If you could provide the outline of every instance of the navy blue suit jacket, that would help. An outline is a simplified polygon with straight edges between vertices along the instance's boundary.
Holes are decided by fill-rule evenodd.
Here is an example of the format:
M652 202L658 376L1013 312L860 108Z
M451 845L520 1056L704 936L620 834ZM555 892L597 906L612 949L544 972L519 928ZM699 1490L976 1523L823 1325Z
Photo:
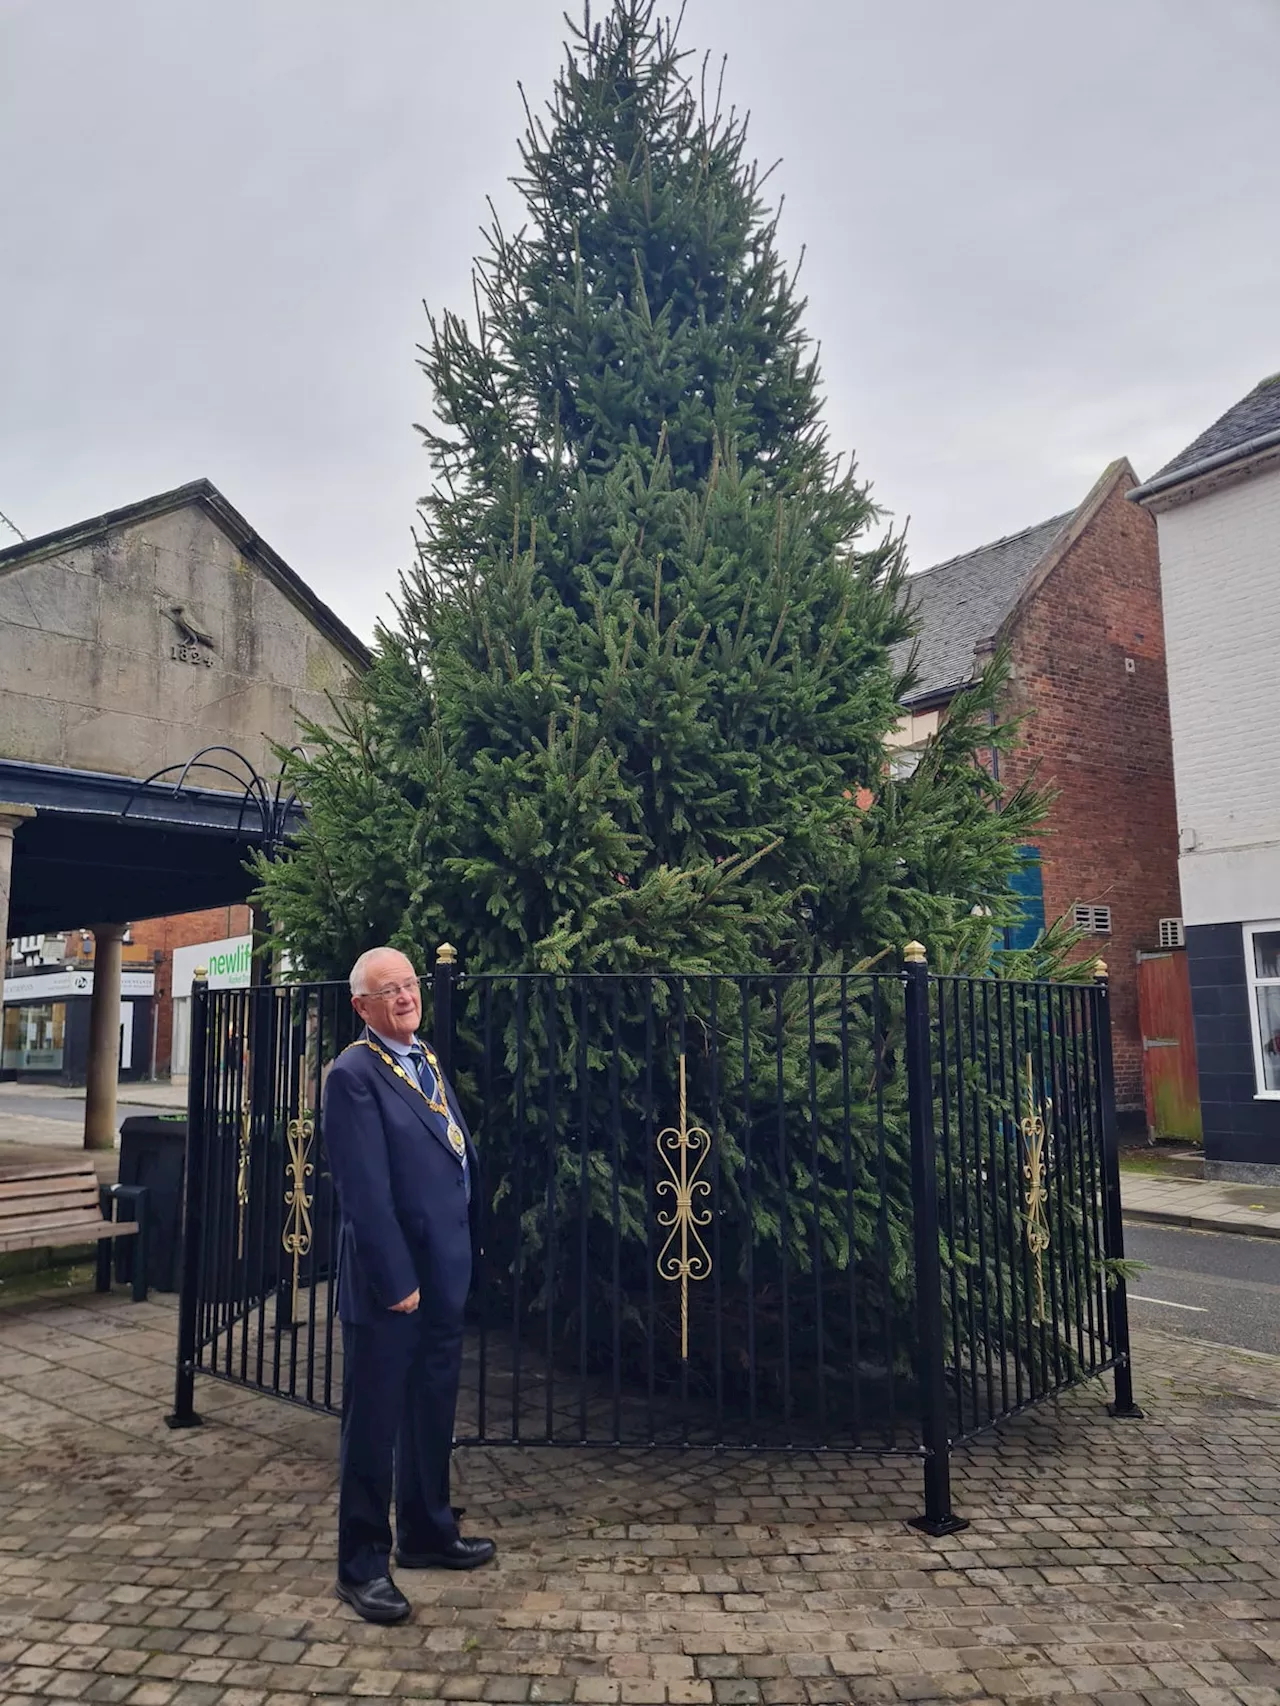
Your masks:
M447 1138L447 1121L430 1109L423 1095L393 1072L373 1049L357 1042L340 1055L328 1073L322 1100L322 1134L340 1207L341 1223L337 1305L343 1322L362 1325L376 1320L418 1288L422 1311L448 1325L460 1324L471 1277L472 1240L465 1173ZM454 1117L463 1130L473 1191L477 1179L475 1151L451 1088L444 1086Z

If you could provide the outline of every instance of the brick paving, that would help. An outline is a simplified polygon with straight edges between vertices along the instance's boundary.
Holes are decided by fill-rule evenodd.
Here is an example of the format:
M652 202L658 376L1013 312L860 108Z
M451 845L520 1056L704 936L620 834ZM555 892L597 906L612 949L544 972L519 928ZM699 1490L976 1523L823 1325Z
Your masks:
M1136 1342L1145 1423L1110 1421L1097 1385L1014 1421L956 1456L957 1503L973 1526L951 1539L930 1540L904 1523L918 1508L918 1466L908 1462L525 1450L461 1452L459 1477L470 1529L498 1537L499 1564L473 1577L403 1574L415 1619L390 1631L367 1627L331 1598L335 1422L204 1380L196 1388L206 1427L182 1434L167 1431L174 1308L64 1290L0 1307L0 1702L125 1702L135 1706L296 1706L313 1699L622 1703L1049 1702L1111 1706L1258 1706L1280 1700L1280 1362L1149 1333Z

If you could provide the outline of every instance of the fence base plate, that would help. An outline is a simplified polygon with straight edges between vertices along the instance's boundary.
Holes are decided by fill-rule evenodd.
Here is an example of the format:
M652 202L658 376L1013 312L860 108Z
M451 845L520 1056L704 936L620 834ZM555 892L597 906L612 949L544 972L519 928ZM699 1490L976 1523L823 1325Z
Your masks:
M936 1519L925 1516L909 1519L910 1525L933 1537L941 1537L960 1532L970 1526L969 1521L952 1513L945 1517Z
M1122 1406L1110 1401L1106 1407L1109 1415L1116 1419L1140 1420L1145 1419L1145 1411L1135 1403Z
M168 1428L175 1430L191 1428L203 1425L203 1418L193 1411L190 1415L181 1416L175 1413L165 1416L165 1423Z

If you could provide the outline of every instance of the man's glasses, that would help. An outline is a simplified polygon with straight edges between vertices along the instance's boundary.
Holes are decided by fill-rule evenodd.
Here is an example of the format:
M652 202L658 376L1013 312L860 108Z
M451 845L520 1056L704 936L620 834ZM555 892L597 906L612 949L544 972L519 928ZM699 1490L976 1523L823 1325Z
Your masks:
M370 999L392 1000L402 993L416 992L419 987L419 979L414 978L398 984L386 984L373 991L365 991L363 998Z

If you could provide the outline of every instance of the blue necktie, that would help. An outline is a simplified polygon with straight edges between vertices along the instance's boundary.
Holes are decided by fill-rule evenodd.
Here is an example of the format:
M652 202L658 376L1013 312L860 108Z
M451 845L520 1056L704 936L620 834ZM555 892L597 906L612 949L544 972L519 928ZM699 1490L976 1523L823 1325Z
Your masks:
M415 1044L410 1050L409 1058L414 1067L420 1086L428 1097L446 1100L442 1083L431 1069L421 1045ZM467 1189L467 1197L470 1201L470 1185L468 1161L465 1152L460 1158Z

